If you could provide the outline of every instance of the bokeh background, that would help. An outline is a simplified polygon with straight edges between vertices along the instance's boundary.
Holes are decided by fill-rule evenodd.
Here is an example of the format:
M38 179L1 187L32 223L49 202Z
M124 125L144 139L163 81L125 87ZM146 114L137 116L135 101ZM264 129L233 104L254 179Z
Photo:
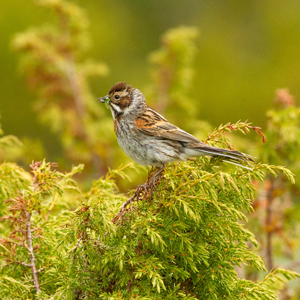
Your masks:
M114 82L123 80L142 90L147 86L150 80L148 55L159 47L161 36L168 29L183 25L195 26L200 32L196 40L197 50L194 66L195 75L190 93L199 109L196 117L210 122L214 127L224 123L247 119L263 129L266 123L265 113L272 105L276 88L289 88L296 99L300 98L299 78L300 74L300 2L296 0L248 0L242 1L234 0L212 1L190 0L183 1L179 0L150 1L130 0L126 1L118 0L103 1L95 0L83 1L74 1L85 9L90 23L89 32L91 37L92 45L86 56L105 63L110 70L106 77L94 77L90 82L94 97L105 95ZM29 91L19 66L19 53L12 50L12 39L18 33L53 21L55 17L51 12L35 5L34 1L12 0L14 1L2 1L0 16L0 84L1 96L0 107L2 128L6 134L14 134L20 138L25 137L36 138L42 141L49 159L54 159L61 154L60 142L47 126L38 121L33 106L36 96L33 92Z

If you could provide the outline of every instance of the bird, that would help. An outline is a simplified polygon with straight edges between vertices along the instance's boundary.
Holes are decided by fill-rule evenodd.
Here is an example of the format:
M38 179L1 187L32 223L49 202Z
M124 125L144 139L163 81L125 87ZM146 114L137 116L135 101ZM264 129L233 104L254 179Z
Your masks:
M167 164L176 161L184 161L190 158L204 155L215 157L222 157L224 161L247 168L247 163L254 160L250 156L238 151L220 148L211 146L199 140L195 137L171 123L159 113L149 107L146 103L145 97L140 90L136 89L122 81L112 86L107 95L97 99L103 103L110 109L114 122L114 129L119 145L128 156L139 165L144 165L161 168L158 172L154 174L156 176L161 173Z

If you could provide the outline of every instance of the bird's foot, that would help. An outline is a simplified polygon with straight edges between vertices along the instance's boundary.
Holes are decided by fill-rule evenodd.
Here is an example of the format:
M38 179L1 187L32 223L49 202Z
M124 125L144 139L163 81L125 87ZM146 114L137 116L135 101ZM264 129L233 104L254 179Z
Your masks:
M142 185L138 185L136 192L136 200L137 202L141 199L139 198L141 193L142 193L142 197L144 197L145 193L147 193L148 184L146 181L146 183Z
M162 168L157 171L157 172L153 174L150 181L148 185L151 193L151 197L153 197L153 188L156 192L157 191L156 184L157 178L158 180L160 175L161 175L165 168L165 166L162 167Z
M149 193L150 193L152 199L153 195L153 190L157 191L156 184L159 178L165 167L166 166L164 166L156 172L150 177L148 179L146 183L142 185L138 185L138 186L135 193L136 200L138 203L138 201L146 198Z

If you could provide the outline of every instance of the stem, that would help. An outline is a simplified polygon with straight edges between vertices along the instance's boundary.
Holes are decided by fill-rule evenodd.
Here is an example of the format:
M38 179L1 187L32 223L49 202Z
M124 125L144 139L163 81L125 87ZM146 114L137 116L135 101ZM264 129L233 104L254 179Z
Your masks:
M87 116L87 109L85 104L84 97L82 90L83 90L78 73L76 70L76 67L74 59L71 53L66 57L67 64L66 62L66 73L67 77L75 104L76 111L80 122L81 123L80 134L82 138L87 144L91 151L91 155L93 163L99 175L107 173L103 165L103 162L100 156L94 151L94 147L90 141L90 139L86 131L84 130L85 126L85 120Z
M152 194L153 188L156 189L155 186L155 182L157 178L164 170L166 166L164 166L151 176L151 181L150 178L150 172L149 170L148 178L145 184L138 187L135 192L133 196L130 197L127 201L123 203L119 211L112 220L113 223L117 223L115 222L122 217L126 212L126 207L133 202L137 202L147 197L150 192L152 198ZM140 197L140 193L143 192L143 195L141 199Z
M32 239L31 219L31 213L27 212L26 213L26 217L27 221L26 228L27 226L27 231L28 251L29 251L31 264L30 264L33 276L33 279L37 294L41 293L40 292L40 286L38 280L37 272L35 264L35 260L33 248Z
M31 264L29 264L19 261L11 261L11 263L16 263L27 267L31 267Z
M125 213L125 209L127 205L135 201L138 201L138 195L137 193L139 192L137 192L125 202L122 205L119 211L112 220L113 223L117 223L115 222Z
M49 214L50 216L51 211L56 203L56 202L58 199L59 194L57 193L54 197L54 198L46 215L44 218L46 220L48 220Z
M69 82L73 97L74 97L75 105L78 116L83 120L87 112L86 109L79 80L76 70L75 64L73 59L72 57L67 59L66 70L66 74Z
M270 177L270 185L267 191L267 197L266 218L265 222L266 230L266 251L267 269L269 270L273 269L273 253L272 238L273 234L272 221L272 206L274 187L274 179Z

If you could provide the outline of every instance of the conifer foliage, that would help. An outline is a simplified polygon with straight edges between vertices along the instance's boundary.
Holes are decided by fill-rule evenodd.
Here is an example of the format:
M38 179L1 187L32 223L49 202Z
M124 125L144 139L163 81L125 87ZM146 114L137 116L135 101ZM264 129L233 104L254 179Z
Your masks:
M91 299L97 296L103 299L242 299L277 299L277 292L270 287L273 283L281 280L280 276L290 279L297 277L296 273L279 269L267 275L263 281L255 283L238 277L234 269L235 265L250 265L259 270L265 270L264 263L258 255L249 250L248 243L258 246L253 234L246 229L240 221L248 221L243 211L250 212L255 189L252 183L252 179L262 179L265 171L273 173L283 172L289 180L294 181L291 172L284 168L259 164L255 165L252 170L232 168L226 173L217 160L204 157L184 163L175 163L167 167L165 173L160 180L153 197L147 196L140 201L131 202L127 207L124 214L112 224L111 220L125 200L112 198L107 191L109 181L113 188L112 181L102 180L96 182L88 201L77 213L76 226L79 230L80 241L73 253L75 258L71 272L77 274L71 284L63 288L63 293L76 291L80 300L87 296ZM95 187L106 192L100 194L93 191Z
M255 282L238 277L234 265L250 265L259 270L266 270L260 257L250 249L248 243L259 246L253 235L241 223L247 221L244 211L251 212L255 188L252 182L255 178L261 181L266 171L276 175L280 171L293 183L293 175L286 168L260 164L254 165L252 170L233 166L227 172L219 159L203 157L183 163L174 163L168 166L157 182L153 193L140 193L126 206L123 215L115 219L127 197L117 192L115 176L126 176L127 166L109 173L106 177L95 180L90 190L83 194L71 177L83 167L73 168L72 172L65 174L56 171L53 164L42 162L32 164L31 184L26 188L29 179L27 174L23 189L7 200L8 210L2 220L6 225L1 241L1 273L0 294L3 299L15 298L58 299L240 299L277 299L276 289L281 287L282 280L296 278L299 274L281 269L274 270L261 281ZM13 180L22 178L22 172L12 175ZM236 123L234 128L245 128L245 123ZM71 201L79 208L72 213ZM5 168L5 162L0 168Z

